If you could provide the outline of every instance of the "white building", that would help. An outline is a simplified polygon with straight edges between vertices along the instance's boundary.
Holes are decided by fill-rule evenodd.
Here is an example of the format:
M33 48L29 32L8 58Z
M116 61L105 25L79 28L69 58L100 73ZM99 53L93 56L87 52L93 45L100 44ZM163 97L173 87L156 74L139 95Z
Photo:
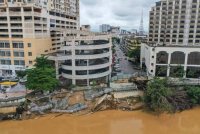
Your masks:
M146 68L147 74L147 75L152 77L156 76L163 77L174 77L193 78L200 78L200 47L198 46L163 46L155 46L148 44L142 44L141 47L141 67ZM184 72L183 75L179 73Z
M59 51L49 56L49 59L54 60L56 64L57 72L57 77L59 78L63 78L66 80L67 84L79 85L88 86L94 81L99 84L102 83L106 83L110 80L112 68L111 66L112 64L112 41L111 36L107 35L101 35L97 34L87 31L81 31L75 30L71 31L63 30L63 32L65 43L63 47L61 47ZM64 35L70 34L68 33L72 34L73 33L77 35L71 38Z

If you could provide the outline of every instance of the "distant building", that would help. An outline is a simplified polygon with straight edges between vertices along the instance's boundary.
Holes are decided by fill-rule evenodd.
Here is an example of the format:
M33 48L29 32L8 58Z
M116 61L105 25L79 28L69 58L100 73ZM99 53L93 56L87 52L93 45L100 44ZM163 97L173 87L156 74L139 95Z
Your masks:
M101 25L100 26L100 32L105 33L106 33L110 32L111 28L111 26L107 24L103 24Z
M100 25L99 29L100 27L100 32L104 33L108 33L119 34L121 33L120 28L119 26L112 26L107 24L104 24Z
M123 35L127 34L127 30L121 29L121 33L119 33Z
M136 35L137 33L137 29L133 29L132 28L131 33Z
M118 27L112 26L110 32L116 34L120 34L120 27Z
M89 25L82 25L80 28L80 30L87 31L91 31L91 26Z

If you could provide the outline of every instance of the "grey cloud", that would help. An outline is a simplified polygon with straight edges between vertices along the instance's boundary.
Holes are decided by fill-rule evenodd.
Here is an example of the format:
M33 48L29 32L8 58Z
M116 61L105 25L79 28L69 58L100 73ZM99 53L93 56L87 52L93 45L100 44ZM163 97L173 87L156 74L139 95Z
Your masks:
M148 28L148 15L152 5L154 5L157 0L80 0L81 23L82 24L89 24L92 26L93 30L98 30L100 24L109 24L113 25L120 26L123 28L128 30L133 29L138 29L139 27L141 17L142 9L144 13L144 27L147 32Z

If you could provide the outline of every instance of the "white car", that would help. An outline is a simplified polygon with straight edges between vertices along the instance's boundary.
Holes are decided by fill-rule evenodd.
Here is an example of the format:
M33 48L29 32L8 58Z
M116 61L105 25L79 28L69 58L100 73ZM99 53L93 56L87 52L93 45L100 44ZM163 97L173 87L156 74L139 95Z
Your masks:
M117 68L120 67L120 66L121 65L117 64L113 67Z

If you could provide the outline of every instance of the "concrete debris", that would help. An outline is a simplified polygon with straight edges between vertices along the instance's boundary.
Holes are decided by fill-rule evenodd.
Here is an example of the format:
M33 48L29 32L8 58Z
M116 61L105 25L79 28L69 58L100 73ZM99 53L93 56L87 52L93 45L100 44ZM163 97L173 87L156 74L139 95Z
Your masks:
M106 98L107 100L108 95L106 94L100 98L99 99L95 105L94 106L93 110L97 108L96 107L102 103Z
M74 105L70 107L69 106L67 110L60 110L54 109L50 112L57 113L74 113L85 109L89 107L85 104L84 104L79 103Z
M43 106L38 106L37 104L33 103L32 103L28 106L30 106L29 111L35 113L43 114L43 112L49 110L53 108L53 107L52 103L49 103Z
M42 114L50 112L55 113L81 114L85 113L94 112L102 110L107 110L107 109L111 110L115 109L128 110L133 110L141 108L143 104L137 102L142 102L138 99L142 96L143 96L143 92L137 90L137 86L135 84L127 83L112 83L113 88L99 88L94 90L94 89L83 91L75 91L71 92L67 91L61 92L63 91L57 91L53 93L45 95L38 92L32 93L27 96L26 95L26 100L22 106L22 108L18 110L19 111L14 113L18 113L19 117L16 118L21 119L21 115L22 117L23 115L22 119L31 118L38 115L38 114ZM14 110L12 109L5 109L8 110ZM13 101L11 100L5 100L8 101Z
M131 91L127 92L114 92L113 95L114 99L119 99L131 97L139 97L143 96L143 92L141 91Z
M84 92L85 96L85 99L89 101L102 96L105 94L108 94L114 91L113 90L112 88L104 88L106 89L93 90L89 90Z
M56 109L63 110L67 108L68 106L68 100L66 96L65 98L57 100L55 99L56 100L52 100L53 108Z

